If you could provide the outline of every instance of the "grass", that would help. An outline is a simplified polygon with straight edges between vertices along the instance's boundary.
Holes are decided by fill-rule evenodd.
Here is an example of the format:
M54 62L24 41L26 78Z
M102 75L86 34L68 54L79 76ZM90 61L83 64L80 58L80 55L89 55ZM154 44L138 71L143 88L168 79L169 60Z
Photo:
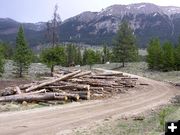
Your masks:
M146 62L135 62L131 63L126 63L126 66L123 68L116 69L119 71L125 72L141 76L149 78L160 81L167 81L176 82L180 82L180 71L172 71L168 72L154 71L148 69L148 66Z
M100 64L96 64L91 68L98 68L113 69L117 68L118 71L120 71L134 74L146 77L157 80L164 81L180 82L180 71L163 72L157 71L153 71L149 70L146 62L135 62L131 63L126 63L125 67L123 68L119 68L122 64L120 63ZM31 80L35 80L38 79L39 76L46 75L50 74L50 69L46 66L40 63L32 63L28 71L29 75L28 77L27 75L27 79ZM10 79L14 78L14 74L12 73L14 68L12 62L10 60L6 62L5 67L5 73L4 73L2 78L0 79ZM90 66L86 65L88 66L77 67L77 69L89 70L90 68ZM140 50L141 52L145 52L141 54L143 54L147 51L144 50ZM56 70L60 69L58 68L60 67L56 66ZM62 68L61 66L60 68Z
M10 103L3 103L5 104L1 103L0 106L0 112L17 111L26 110L31 109L43 107L43 106L36 103L21 104L19 103L12 102Z
M95 129L83 130L77 130L75 133L75 135L116 135L161 135L159 134L163 133L164 123L163 126L160 124L162 116L162 112L164 112L166 114L162 117L164 117L164 121L169 121L176 120L180 119L180 106L169 105L169 106L164 107L157 111L149 114L145 117L145 119L141 121L135 120L132 119L134 118L124 119L120 119L113 121L107 122L102 125L98 125Z
M120 63L101 64L96 64L91 67L94 68L99 68L110 69L114 69L118 71L125 72L141 76L149 78L160 81L166 81L170 82L169 81L177 83L179 82L180 84L180 71L160 72L162 71L153 71L148 69L148 66L146 62L134 62L130 63L126 63L125 66L126 67L121 67L122 64ZM90 66L83 66L81 67L80 68L80 69L87 70L91 69L88 67Z

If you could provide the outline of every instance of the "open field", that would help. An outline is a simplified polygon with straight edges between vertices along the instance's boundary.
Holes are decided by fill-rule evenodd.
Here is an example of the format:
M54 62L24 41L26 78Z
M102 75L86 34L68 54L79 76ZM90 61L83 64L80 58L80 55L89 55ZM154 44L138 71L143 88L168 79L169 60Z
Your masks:
M153 71L149 70L146 62L135 62L131 63L126 63L126 66L123 68L119 68L117 67L121 67L121 63L100 64L96 64L91 67L94 68L98 68L111 69L115 69L115 70L129 73L145 77L150 78L155 80L164 81L180 82L180 71L173 71L167 72ZM42 75L49 75L50 73L50 69L46 66L40 63L35 63L31 64L29 71L28 69L29 76L26 77L27 79L32 80L39 79L38 77ZM14 78L13 69L14 68L12 62L13 61L7 61L5 67L5 73L4 73L2 78L0 79L6 80L10 78ZM90 68L88 65L87 66L77 67L77 69L82 69L89 70ZM62 67L60 67L56 66L56 70L57 70Z
M115 70L129 73L134 74L145 77L160 81L167 81L165 82L171 81L176 83L180 82L180 71L173 71L167 72L153 71L149 70L146 62L136 62L132 63L128 63L127 62L126 67L122 68L119 68Z

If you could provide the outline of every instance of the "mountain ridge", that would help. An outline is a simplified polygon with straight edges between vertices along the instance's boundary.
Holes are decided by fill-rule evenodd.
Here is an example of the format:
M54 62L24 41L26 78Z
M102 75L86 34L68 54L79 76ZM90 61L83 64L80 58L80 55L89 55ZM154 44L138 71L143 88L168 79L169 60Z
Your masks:
M70 42L92 44L97 45L105 43L110 44L118 29L119 24L126 19L129 22L137 38L137 42L139 46L143 48L146 47L149 40L154 37L159 37L162 42L169 40L176 44L178 38L180 34L180 7L172 6L158 6L154 4L150 3L137 3L135 4L123 5L119 5L115 4L103 9L99 12L86 11L73 17L67 19L62 22L59 29L59 36L61 42ZM20 23L9 18L4 20L0 18L0 41L9 41L14 42L16 33L19 25L23 24L27 38L30 43L30 45L35 47L39 44L47 43L44 35L46 28L46 22L38 23Z

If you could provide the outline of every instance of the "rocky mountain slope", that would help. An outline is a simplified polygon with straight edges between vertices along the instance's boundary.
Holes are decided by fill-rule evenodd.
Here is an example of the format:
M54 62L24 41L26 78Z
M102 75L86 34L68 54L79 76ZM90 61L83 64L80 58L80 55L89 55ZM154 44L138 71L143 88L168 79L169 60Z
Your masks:
M141 47L146 47L149 40L153 37L159 37L162 42L168 40L172 41L172 42L176 43L180 34L180 8L171 6L167 7L158 6L153 4L147 3L138 3L140 4L120 5L113 5L104 9L99 12L84 12L74 17L68 19L63 22L60 27L59 33L61 42L78 42L92 44L96 45L101 44L106 42L110 44L117 31L119 24L124 20L128 20L137 38L137 44ZM40 23L36 24L24 24L25 31L27 38L31 45L36 45L45 42L44 38L45 28L45 23ZM15 33L17 32L17 27L19 23L10 19L0 19L0 40L7 41L14 41L15 37Z

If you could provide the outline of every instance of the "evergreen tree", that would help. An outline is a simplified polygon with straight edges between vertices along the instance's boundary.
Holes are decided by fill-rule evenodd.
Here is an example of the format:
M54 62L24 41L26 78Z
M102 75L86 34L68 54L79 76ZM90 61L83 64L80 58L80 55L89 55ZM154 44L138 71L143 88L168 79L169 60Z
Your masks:
M176 70L180 70L180 42L179 44L175 49L175 64Z
M165 42L163 45L162 50L163 48L163 70L166 71L173 70L174 68L175 61L174 58L174 50L172 44L169 42Z
M95 51L91 49L88 49L86 53L87 53L86 64L88 64L90 67L91 70L92 65L96 63L97 59Z
M67 55L67 66L69 66L73 65L77 63L77 51L75 46L73 45L67 45L66 51Z
M53 77L54 67L55 65L59 65L64 66L66 62L66 56L64 47L61 47L57 46L55 47L46 49L41 52L40 57L41 61L49 67L51 68L51 74Z
M163 55L162 48L161 48L159 39L152 39L149 44L147 50L148 53L147 58L147 62L150 69L155 69L157 70L162 69L163 65Z
M82 65L82 59L81 50L79 46L77 49L77 63L78 65Z
M101 52L97 50L95 53L95 63L97 64L101 64L102 62L102 56Z
M5 43L0 43L0 44L4 58L7 59L12 59L13 55L13 49L9 44Z
M110 61L111 57L110 51L108 47L105 45L103 48L103 63L105 63L109 61Z
M16 66L16 70L15 68L17 74L18 74L19 77L22 77L23 73L23 72L27 71L27 70L29 67L31 63L32 59L32 51L28 48L27 41L26 43L25 38L23 28L24 27L20 26L19 29L16 40L16 45L14 57L14 65Z
M4 59L3 52L3 48L4 47L0 46L0 77L4 71Z
M86 65L87 63L88 51L85 47L85 49L83 53L83 65Z
M130 27L127 22L123 22L119 27L119 29L117 33L117 35L115 39L115 46L113 50L115 57L115 61L118 62L122 62L124 68L125 65L125 62L132 61L136 60L138 55L138 50L135 44L135 36L134 36L132 31Z

